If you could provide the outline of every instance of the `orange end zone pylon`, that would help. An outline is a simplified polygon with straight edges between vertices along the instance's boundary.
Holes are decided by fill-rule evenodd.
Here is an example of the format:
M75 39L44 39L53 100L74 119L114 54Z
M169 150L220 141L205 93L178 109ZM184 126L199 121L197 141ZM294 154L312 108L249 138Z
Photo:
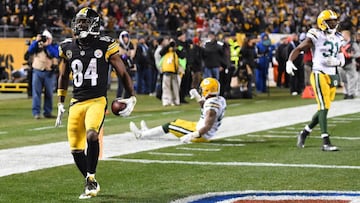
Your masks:
M306 86L302 94L302 98L305 99L311 99L315 98L315 94L313 89L312 86L308 85L309 86Z

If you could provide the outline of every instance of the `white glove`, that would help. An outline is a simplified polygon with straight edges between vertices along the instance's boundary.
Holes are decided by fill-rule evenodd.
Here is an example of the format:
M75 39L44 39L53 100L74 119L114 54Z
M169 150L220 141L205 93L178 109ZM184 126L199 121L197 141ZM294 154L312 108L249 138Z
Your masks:
M194 132L189 133L181 137L180 136L180 141L183 143L191 143L191 140L196 138L200 138L201 137L198 131L194 131Z
M189 91L190 97L190 99L194 99L198 102L202 100L202 98L196 89L192 88L194 89L192 89Z
M294 70L297 70L297 68L293 63L292 61L288 60L286 63L286 71L289 75L294 76L295 74L294 75Z
M333 67L340 66L341 62L339 59L332 57L328 57L323 63L323 65L330 67Z
M136 104L137 100L135 96L131 96L130 98L124 99L119 99L122 101L126 103L127 105L125 109L119 112L119 115L125 117L129 116L133 110Z
M62 103L58 103L58 113L55 124L55 127L59 127L60 126L62 122L62 118L65 111L64 104Z

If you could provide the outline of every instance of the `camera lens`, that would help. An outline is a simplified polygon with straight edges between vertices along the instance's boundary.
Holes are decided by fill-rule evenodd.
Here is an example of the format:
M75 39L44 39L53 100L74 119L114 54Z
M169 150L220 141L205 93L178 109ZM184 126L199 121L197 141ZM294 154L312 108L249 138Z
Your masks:
M43 35L41 37L41 41L44 42L48 41L47 40L47 37Z

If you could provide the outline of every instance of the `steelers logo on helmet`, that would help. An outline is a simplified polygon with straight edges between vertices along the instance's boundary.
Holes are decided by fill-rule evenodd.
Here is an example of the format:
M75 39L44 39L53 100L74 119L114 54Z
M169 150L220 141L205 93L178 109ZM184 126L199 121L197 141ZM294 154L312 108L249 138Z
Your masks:
M93 35L95 36L100 34L100 17L97 12L91 9L86 7L87 8L82 8L76 15L72 22L72 28L75 36L81 39L85 38L89 35Z
M218 81L214 78L206 78L201 82L200 87L201 95L205 98L209 97L210 96L218 96L220 92L220 85Z
M338 20L337 22L338 17L336 13L334 11L330 10L323 10L319 15L317 19L317 24L320 30L321 29L322 31L326 31L330 33L335 33L338 26Z

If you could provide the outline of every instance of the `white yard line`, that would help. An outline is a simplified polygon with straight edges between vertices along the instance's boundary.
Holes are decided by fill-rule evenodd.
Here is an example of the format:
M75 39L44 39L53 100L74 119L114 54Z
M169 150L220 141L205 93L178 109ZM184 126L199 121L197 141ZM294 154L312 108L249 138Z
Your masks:
M32 171L47 168L74 163L72 157L69 151L69 147L67 142L59 142L55 143L0 150L0 158L1 162L0 173L0 177L4 176ZM244 115L231 117L225 117L217 135L216 139L230 137L236 135L247 134L259 131L271 129L299 123L308 122L311 118L312 114L316 111L316 104L290 108ZM104 159L116 156L155 149L171 146L176 146L181 144L178 139L172 136L168 136L154 140L136 140L132 134L128 132L126 133L104 136L104 150L103 155ZM331 117L360 112L360 99L348 100L337 101L332 104L332 108L329 112L329 117ZM238 108L246 108L243 105ZM128 120L132 119L129 116Z
M276 167L284 167L305 168L314 168L335 169L360 169L360 166L337 165L331 165L309 164L292 164L276 163L272 163L250 162L207 162L191 161L187 161L165 160L160 160L138 159L134 159L112 158L108 158L107 160L126 162L137 163L149 164L153 163L164 164L176 164L197 165L206 165L227 166L255 166Z
M209 152L213 151L211 152L221 151L221 149L211 148L200 148L184 147L177 147L176 149L180 150L191 151L209 151L207 152L211 151Z
M153 155L168 156L193 156L193 154L191 153L172 153L156 152L149 152L147 153Z
M294 135L292 136L282 135L275 135L261 134L263 135L257 134L249 134L245 136L251 137L268 138L295 138L298 136ZM344 140L360 140L360 137L345 137L331 136L331 139ZM311 140L313 138L319 139L323 139L319 136L311 136Z

